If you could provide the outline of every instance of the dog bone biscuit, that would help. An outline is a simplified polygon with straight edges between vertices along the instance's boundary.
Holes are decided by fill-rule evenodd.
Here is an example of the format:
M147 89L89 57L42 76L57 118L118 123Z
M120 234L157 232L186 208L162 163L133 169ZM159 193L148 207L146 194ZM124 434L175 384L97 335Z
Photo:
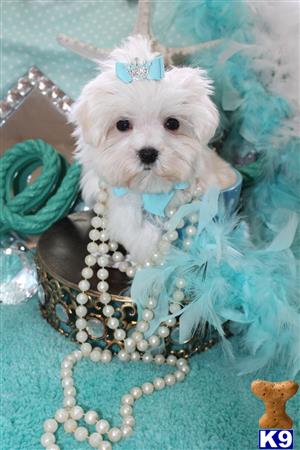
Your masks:
M290 429L293 425L293 421L287 414L285 410L286 403L291 397L295 395L299 387L297 383L293 381L274 382L270 382L262 380L254 380L251 385L251 389L254 394L264 402L265 406L265 413L259 420L259 427L266 429L272 428L283 429Z

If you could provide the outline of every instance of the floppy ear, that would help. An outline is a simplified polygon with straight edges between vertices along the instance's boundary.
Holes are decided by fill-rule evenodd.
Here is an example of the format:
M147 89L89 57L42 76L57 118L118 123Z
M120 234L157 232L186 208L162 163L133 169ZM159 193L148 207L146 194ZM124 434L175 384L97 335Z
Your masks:
M219 123L219 114L217 109L210 97L213 93L212 81L208 79L206 72L203 69L183 67L184 68L173 68L168 74L171 82L172 78L176 79L176 84L183 90L184 96L189 105L189 111L190 119L194 128L194 132L197 138L202 144L206 144L211 140L215 133Z
M96 148L105 138L109 126L107 112L105 113L105 93L102 88L99 88L99 81L96 79L86 85L77 101L73 105L68 120L76 126L74 135L78 138L82 138L84 142Z
M194 131L199 141L203 142L208 144L214 136L216 131L219 124L219 114L216 106L213 102L208 94L201 97L200 103L196 105L195 110L193 115Z

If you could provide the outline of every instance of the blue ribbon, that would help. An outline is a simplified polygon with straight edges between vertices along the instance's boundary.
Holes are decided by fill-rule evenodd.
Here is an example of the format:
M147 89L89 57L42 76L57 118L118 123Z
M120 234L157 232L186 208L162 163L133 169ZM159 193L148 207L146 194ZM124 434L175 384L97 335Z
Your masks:
M144 79L153 80L161 80L164 76L165 71L163 58L161 55L156 57L151 61L144 61L143 63L139 63L137 58L134 63L127 64L121 62L117 62L115 68L116 72L116 76L122 81L127 84L132 82L136 80L146 80Z
M170 192L164 193L144 193L140 195L142 195L143 205L144 209L150 213L158 216L165 217L165 209L168 204L175 194L176 190L182 190L187 188L189 184L186 182L180 182L175 184L173 188ZM121 197L125 195L130 191L126 188L121 187L113 188L113 192L117 197Z

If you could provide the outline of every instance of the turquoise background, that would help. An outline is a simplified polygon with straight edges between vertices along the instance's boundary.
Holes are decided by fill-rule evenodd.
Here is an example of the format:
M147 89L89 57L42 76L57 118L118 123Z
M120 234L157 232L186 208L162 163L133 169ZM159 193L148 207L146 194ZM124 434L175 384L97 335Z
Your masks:
M117 45L133 31L137 10L137 2L132 0L84 0L65 1L57 0L53 1L25 0L2 0L2 37L1 96L33 65L37 66L69 95L75 99L86 82L95 76L97 72L97 66L93 63L62 48L56 41L57 34L63 33L100 47L111 48ZM158 1L153 4L152 13L153 33L165 43L183 45L190 41L176 31L171 21L178 1Z
M250 393L250 384L256 375L238 377L231 362L225 359L221 346L216 346L207 352L194 356L191 360L192 370L186 381L142 399L136 403L135 411L136 425L132 437L117 444L114 448L121 450L255 450L257 446L257 422L263 411L263 403ZM27 303L17 306L1 306L1 392L2 404L0 422L2 433L0 444L1 450L37 450L41 448L39 442L43 421L53 415L62 402L62 390L59 377L60 363L65 355L77 347L57 332L41 317L36 298ZM74 374L79 403L86 408L94 409L104 418L112 419L116 426L119 422L119 399L134 385L139 385L166 372L166 367L159 367L142 363L122 363L116 359L110 364L105 366L84 360L75 367ZM63 450L89 450L89 445L74 442L73 437L60 430L58 436L58 443ZM297 398L295 397L288 402L288 411L295 420L295 426L299 429L299 413L297 418ZM282 376L279 369L259 374L266 379L280 380ZM300 436L297 434L297 448L299 448Z
M221 347L217 346L206 353L194 356L191 362L193 370L186 382L139 401L135 409L137 422L134 435L116 446L121 450L254 450L257 446L257 425L259 416L263 413L263 404L250 393L250 383L257 375L238 377L230 361L225 359ZM98 72L94 64L68 52L56 43L55 38L58 33L62 32L102 47L111 47L117 44L132 31L136 14L136 2L121 0L101 1L35 1L1 1L2 46L1 65L1 97L33 65L37 66L71 97L76 98L84 84ZM62 397L59 376L59 368L62 357L76 347L54 330L41 318L36 299L19 306L1 306L1 426L0 446L1 450L35 450L40 448L39 441L43 421L54 413L61 403ZM120 397L134 384L140 384L166 370L138 363L125 364L115 361L109 366L101 366L85 361L75 369L75 379L79 392L79 401L83 406L95 409L105 416L117 421ZM172 24L172 17L177 5L176 1L156 1L153 19L155 35L167 44L184 45L192 42L177 32ZM89 449L86 444L75 444L73 438L59 431L58 442L64 450ZM298 398L294 397L288 404L288 411L295 420L295 426L299 430ZM277 368L258 375L269 380L280 380L284 375Z

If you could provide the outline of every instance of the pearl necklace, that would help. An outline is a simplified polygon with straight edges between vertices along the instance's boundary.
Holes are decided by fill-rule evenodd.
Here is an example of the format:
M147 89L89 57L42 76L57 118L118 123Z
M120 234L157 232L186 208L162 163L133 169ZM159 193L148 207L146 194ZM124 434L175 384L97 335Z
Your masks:
M79 442L87 441L92 448L103 450L111 450L114 443L126 438L132 434L135 421L133 413L134 403L145 395L150 395L157 390L161 390L183 380L191 370L186 359L170 355L166 358L163 354L159 353L153 356L151 350L158 349L162 341L169 336L170 330L176 323L176 319L172 318L159 326L156 333L146 339L145 334L149 328L149 322L154 318L157 301L153 296L149 298L146 306L142 312L142 319L138 321L134 332L128 337L125 330L121 328L119 320L115 315L115 310L111 303L108 280L109 273L106 268L110 263L109 251L113 252L112 259L114 263L119 263L119 269L126 273L132 279L139 267L131 265L124 258L122 253L117 251L118 243L109 240L107 229L106 208L108 196L106 183L101 182L97 202L94 207L95 216L91 220L92 229L89 234L91 241L87 247L88 254L85 259L86 267L81 271L82 279L78 285L80 292L76 298L77 304L76 313L77 317L76 324L77 331L76 339L81 347L66 356L61 365L61 381L64 392L63 407L58 409L53 417L44 422L44 433L41 437L41 444L48 450L61 450L55 442L55 434L60 424L64 426L65 432L74 434L75 439ZM100 267L97 272L98 282L97 288L100 294L100 302L104 305L103 310L107 327L114 331L114 338L124 343L124 348L118 352L117 357L124 362L141 360L145 363L153 362L158 365L167 364L175 369L163 377L157 377L139 387L135 386L121 398L120 413L122 421L120 427L111 427L107 420L99 418L97 412L90 410L85 412L82 407L76 403L76 390L74 386L73 373L74 365L83 358L89 358L92 362L106 364L111 362L113 355L109 349L92 348L92 344L85 342L88 340L86 315L88 311L85 305L88 300L87 292L90 288L89 280L93 276L96 263ZM159 242L158 247L149 260L144 263L144 267L158 264L163 265L164 257L173 241L178 239L177 229L168 230L168 220L165 225L166 231ZM180 303L184 300L185 279L177 278L175 282L176 288L173 293L169 309L171 315L181 309ZM192 241L191 237L195 235L198 218L197 214L192 214L189 218L190 224L184 229L185 237L183 244L186 249L190 248ZM91 434L86 427L78 424L81 419L89 426L95 426L95 431ZM182 219L176 229L184 227L186 223ZM168 218L175 213L175 209L168 209ZM199 197L199 189L195 190L193 197Z

